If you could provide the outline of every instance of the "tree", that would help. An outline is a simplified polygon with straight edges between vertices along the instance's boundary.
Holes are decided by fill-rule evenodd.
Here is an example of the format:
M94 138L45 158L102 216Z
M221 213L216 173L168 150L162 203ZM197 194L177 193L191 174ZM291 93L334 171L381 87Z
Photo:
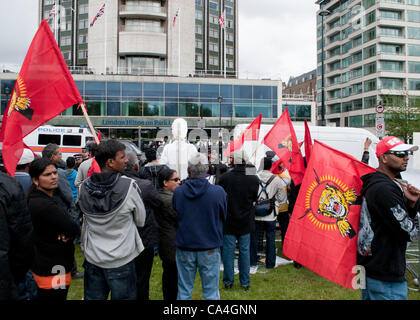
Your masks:
M420 127L420 97L413 96L409 96L407 91L403 91L401 95L382 95L382 103L385 108L384 114L385 120L385 126L387 134L401 138L407 143L412 140L413 132L419 131Z

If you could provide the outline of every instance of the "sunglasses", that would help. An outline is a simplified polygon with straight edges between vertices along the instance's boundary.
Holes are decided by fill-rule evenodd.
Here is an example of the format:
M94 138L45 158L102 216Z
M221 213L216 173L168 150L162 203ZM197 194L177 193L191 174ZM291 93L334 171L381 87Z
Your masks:
M177 182L181 180L180 178L175 178L173 179L169 179L169 181L172 181Z
M396 156L400 158L404 158L405 157L413 154L413 152L411 151L390 151L385 153L386 154L391 154Z

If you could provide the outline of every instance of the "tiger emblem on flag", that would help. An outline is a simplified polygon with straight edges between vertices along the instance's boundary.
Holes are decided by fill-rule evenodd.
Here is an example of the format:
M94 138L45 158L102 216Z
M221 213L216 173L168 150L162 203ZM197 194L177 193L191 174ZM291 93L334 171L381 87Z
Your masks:
M8 115L9 117L14 110L20 113L28 119L31 120L34 111L30 107L31 103L31 99L28 95L27 90L25 83L19 75L17 79L17 84L13 92L10 104L8 111Z
M319 202L319 208L317 213L329 218L336 219L337 226L340 233L343 237L348 235L350 239L355 236L355 232L351 225L347 220L347 216L349 212L350 205L356 202L357 198L356 192L352 188L343 193L336 187L332 185L326 184L326 188L322 191Z

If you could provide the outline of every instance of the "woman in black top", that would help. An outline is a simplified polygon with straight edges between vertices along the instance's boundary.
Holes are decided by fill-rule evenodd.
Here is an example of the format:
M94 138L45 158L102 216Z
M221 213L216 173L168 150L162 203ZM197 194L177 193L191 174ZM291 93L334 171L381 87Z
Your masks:
M68 213L53 198L54 191L58 186L58 175L56 165L47 158L40 158L33 161L29 170L30 175L33 183L28 195L28 206L31 213L34 232L35 252L35 257L32 269L38 288L38 295L39 299L45 299L64 300L66 299L71 280L71 270L73 266L73 261L74 249L73 240L80 232L79 228Z

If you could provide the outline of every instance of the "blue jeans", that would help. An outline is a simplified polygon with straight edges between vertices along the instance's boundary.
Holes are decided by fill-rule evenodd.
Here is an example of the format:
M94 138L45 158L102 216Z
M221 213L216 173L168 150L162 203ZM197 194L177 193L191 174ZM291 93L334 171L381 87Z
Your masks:
M249 286L250 282L249 272L250 270L250 234L246 234L239 236L228 234L224 234L223 240L223 244L222 257L224 266L223 277L223 281L225 285L233 284L234 280L234 262L235 254L236 240L238 240L239 252L238 264L239 272L239 278L241 286Z
M276 258L275 233L276 231L276 221L255 221L255 231L251 235L250 260L250 266L256 266L257 264L258 238L258 234L261 233L266 234L266 268L275 268Z
M177 300L192 300L192 293L197 270L198 269L201 278L203 294L203 298L207 300L220 300L220 296L218 287L220 274L220 250L219 248L203 251L187 251L176 248L176 263L178 271L178 291Z
M407 282L387 282L374 279L366 277L366 289L362 289L362 300L407 300L407 295L408 291L407 286Z
M135 300L137 296L136 281L136 272L134 260L120 267L105 269L92 264L85 260L83 266L85 270L84 277L84 300L106 300L108 297L110 291L111 293L111 300Z

